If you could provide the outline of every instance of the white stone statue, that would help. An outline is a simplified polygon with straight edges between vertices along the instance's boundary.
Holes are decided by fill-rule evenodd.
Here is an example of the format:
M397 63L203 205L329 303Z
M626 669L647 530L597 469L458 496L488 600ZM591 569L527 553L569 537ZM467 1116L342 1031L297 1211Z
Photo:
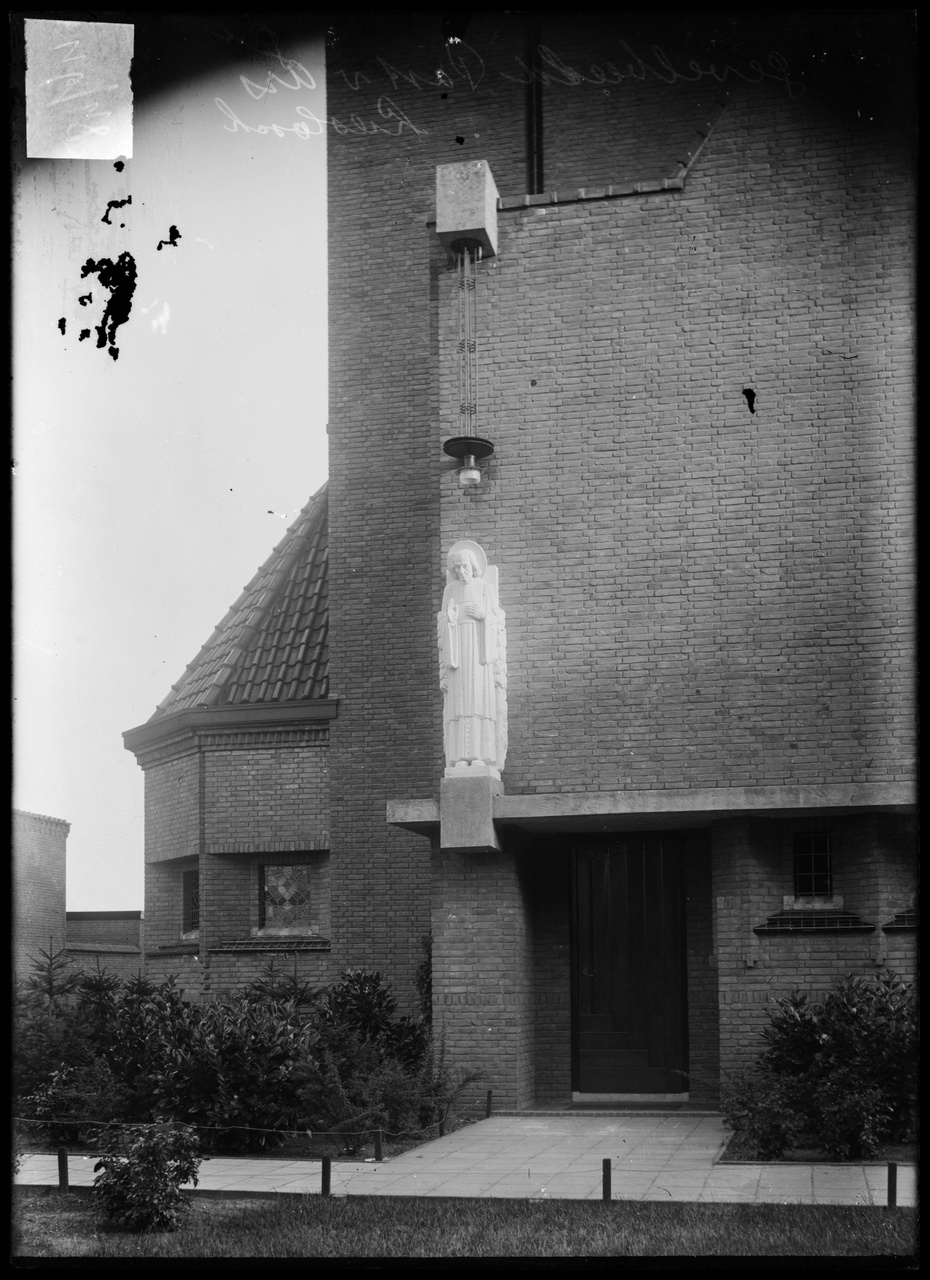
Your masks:
M505 616L499 605L497 567L487 565L487 557L478 543L466 540L454 543L447 556L447 584L437 621L440 662L440 682L444 697L444 740L447 776L484 772L496 777L504 766L507 748L506 657Z

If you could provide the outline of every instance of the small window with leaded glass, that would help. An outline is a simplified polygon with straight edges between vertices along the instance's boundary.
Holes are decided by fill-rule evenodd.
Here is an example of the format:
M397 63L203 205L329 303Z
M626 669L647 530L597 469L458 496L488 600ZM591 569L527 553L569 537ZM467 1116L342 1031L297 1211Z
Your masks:
M833 897L833 869L829 833L803 833L794 836L794 890L796 898L809 899L828 899Z
M314 917L314 897L311 884L312 866L297 864L267 864L260 867L259 927L261 931L280 933L315 933L317 926Z
M191 870L182 872L182 934L187 935L199 932L200 924L200 879L198 870Z

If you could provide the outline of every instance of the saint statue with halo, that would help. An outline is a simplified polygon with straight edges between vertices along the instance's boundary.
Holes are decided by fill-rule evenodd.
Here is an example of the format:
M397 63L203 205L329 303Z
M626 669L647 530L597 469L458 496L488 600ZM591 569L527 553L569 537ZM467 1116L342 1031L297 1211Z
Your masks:
M490 772L503 769L507 749L506 656L505 616L499 605L497 566L488 566L486 554L476 542L465 540L454 543L447 556L447 584L437 621L440 662L440 682L444 697L444 741L447 773L465 767L486 766Z

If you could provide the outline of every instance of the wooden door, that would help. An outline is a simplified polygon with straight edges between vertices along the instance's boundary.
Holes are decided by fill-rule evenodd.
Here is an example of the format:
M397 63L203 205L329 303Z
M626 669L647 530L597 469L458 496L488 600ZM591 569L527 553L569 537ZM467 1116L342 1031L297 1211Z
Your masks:
M573 912L574 922L573 975L574 1001L573 1090L585 1093L669 1093L686 1091L687 1043L682 855L685 836L677 833L626 834L578 840L574 856Z

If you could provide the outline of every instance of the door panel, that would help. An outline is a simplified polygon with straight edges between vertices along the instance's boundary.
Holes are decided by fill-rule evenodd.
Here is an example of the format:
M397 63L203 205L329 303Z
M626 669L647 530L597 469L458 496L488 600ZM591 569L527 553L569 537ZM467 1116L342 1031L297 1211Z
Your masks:
M578 840L575 848L573 886L574 946L574 1090L593 1093L665 1093L686 1091L686 1039L684 922L681 866L685 836L677 833L622 834Z

